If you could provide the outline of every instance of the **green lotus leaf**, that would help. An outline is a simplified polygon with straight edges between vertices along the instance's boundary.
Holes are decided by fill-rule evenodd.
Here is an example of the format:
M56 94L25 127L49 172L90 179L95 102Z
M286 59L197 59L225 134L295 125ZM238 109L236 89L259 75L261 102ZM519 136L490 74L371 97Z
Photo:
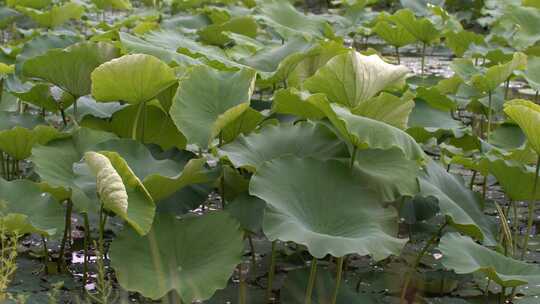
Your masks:
M408 125L409 116L415 105L414 101L412 100L412 96L407 96L405 95L401 98L384 92L379 95L367 101L360 103L357 107L352 110L352 113L358 115L366 117L383 122L400 129L406 129Z
M449 112L457 110L458 105L455 101L451 99L437 87L417 87L417 94L416 98L424 101L434 108L440 110Z
M240 62L244 65L256 69L260 78L257 84L261 87L270 87L274 84L285 80L304 59L314 55L320 53L319 47L301 37L295 37L290 39L282 45L276 45L263 48L251 56L242 59Z
M254 38L257 34L258 29L258 25L252 17L248 16L242 16L233 18L223 23L217 24L215 23L204 28L198 31L198 33L202 41L206 43L220 46L226 44L231 41L229 37L223 33L226 32L231 32L243 35L249 37Z
M349 143L361 149L371 148L372 149L380 149L384 150L396 148L400 149L409 160L423 161L425 155L422 149L410 135L399 129L385 123L373 119L352 114L348 109L336 104L330 104L328 101L316 100L317 106L323 111L342 137Z
M128 105L117 103L119 102L101 103L97 102L90 96L82 96L78 101L78 110L79 116L82 120L86 116L92 116L98 118L110 118L117 112L127 107ZM70 112L68 109L68 113Z
M275 113L295 115L302 118L318 120L324 118L325 114L312 102L315 99L326 99L326 95L321 93L313 94L303 91L299 91L293 87L288 89L279 89L274 95L272 106L272 111Z
M0 177L0 222L6 226L11 231L17 231L21 234L30 233L38 233L47 236L59 235L63 229L64 223L62 206L51 198L49 194L43 194L37 184L26 180L17 180L9 182Z
M266 236L272 240L291 241L306 246L313 257L322 258L328 254L339 257L349 254L371 255L376 260L381 260L392 254L398 254L407 240L393 237L397 234L396 212L392 209L383 207L375 192L369 189L365 181L356 170L352 170L346 163L334 160L324 161L311 158L300 158L288 156L265 162L252 177L250 184L250 193L264 200L267 204L264 216L263 229Z
M103 10L107 9L122 10L130 10L132 7L130 0L92 0L92 1L96 6L98 8Z
M489 246L497 243L494 235L495 225L480 209L481 204L479 196L475 193L467 188L457 177L449 173L434 161L430 161L427 165L424 174L419 178L422 197L433 197L438 199L439 207L441 213L449 218L449 222L457 229L463 233L471 236Z
M493 92L496 88L510 77L514 71L514 70L523 69L525 68L527 60L527 56L522 53L518 52L513 55L513 59L507 63L501 64L496 65L491 67L486 70L485 74L479 74L471 76L471 84L477 89L482 92Z
M416 161L406 159L403 154L399 149L382 150L370 149L357 151L355 166L358 175L364 180L363 184L372 189L379 195L379 201L386 202L394 202L405 196L412 197L421 192L417 178L420 173L420 169Z
M38 144L45 144L51 140L68 136L68 135L50 126L40 124L42 121L29 114L22 114L20 115L8 112L0 112L0 149L12 157L17 160L22 160L28 158L31 153L32 147Z
M20 16L20 13L17 11L8 7L3 7L1 8L0 9L0 29L4 29L6 28L16 20L16 18Z
M186 144L186 139L178 130L169 116L157 103L149 102L144 105L145 113L138 123L137 130L138 137L142 142L156 144L160 146L164 151L175 147L179 149L185 148ZM97 129L114 133L120 137L125 138L131 138L136 115L138 109L138 105L129 105L116 112L110 117L105 117L101 119L90 117L81 121L81 126Z
M101 142L93 146L93 149L100 151L114 151L122 157L137 177L142 183L152 198L157 202L170 196L182 188L191 184L195 184L208 182L210 178L204 166L206 163L206 158L191 159L184 161L176 161L167 159L163 160L156 159L145 146L136 141L128 139L113 139L107 141Z
M206 66L199 66L192 69L186 77L181 81L176 95L170 110L170 114L177 127L187 139L188 143L196 144L203 149L210 146L213 139L224 129L227 124L242 115L244 111L248 108L255 81L255 71L246 69L233 72L219 71Z
M93 70L101 64L119 56L119 50L111 44L103 43L84 42L75 44L64 49L51 49L42 55L26 60L23 66L23 74L26 76L45 80L60 87L74 96L78 97L90 94L91 90L91 83L90 76Z
M528 57L526 70L522 73L531 88L537 91L540 91L540 57Z
M294 155L300 157L310 157L324 159L328 159L340 157L347 157L348 154L347 149L343 142L337 138L335 134L322 124L317 124L310 122L303 122L296 124L265 125L259 132L249 134L246 136L241 135L237 140L220 148L218 152L220 156L225 157L237 168L244 168L255 172L264 162L286 155Z
M17 73L22 72L22 68L26 60L45 54L48 50L57 48L62 49L80 41L81 37L73 35L62 35L50 33L39 35L26 42L22 48L21 52L17 55L17 59L16 68Z
M330 101L334 103L339 103L351 108L358 106L362 103L373 97L382 90L388 87L397 85L403 82L409 70L405 67L386 63L377 55L365 56L355 51L350 52L336 56L330 60L311 77L304 82L304 87L312 93L325 93Z
M489 154L482 162L486 163L489 172L495 176L497 180L504 190L506 195L513 201L532 201L530 200L540 199L540 187L534 187L535 176L535 172L534 168L519 163L514 161L501 159ZM531 189L538 189L533 197ZM537 185L540 186L540 180Z
M318 44L312 47L305 55L306 55L294 68L289 74L287 78L287 85L290 86L300 88L306 79L314 75L319 68L323 66L332 58L338 55L349 52L349 49L345 47L340 43L330 40L332 41L322 41Z
M239 135L243 134L247 134L256 129L259 124L266 118L264 115L250 107L247 107L239 116L235 116L232 120L228 121L223 127L216 128L214 132L220 134L220 138L223 143L228 143L236 139Z
M31 18L35 22L41 26L49 28L54 28L65 23L66 22L71 19L79 19L83 14L85 10L83 6L74 2L67 2L59 6L55 5L49 10L43 11L32 8L21 6L20 5L16 7L17 10Z
M520 50L524 50L533 45L540 40L540 35L537 30L540 25L540 11L536 8L523 6L519 4L517 5L507 5L501 19L509 23L512 27L512 33L508 38L508 44L514 48Z
M7 0L6 2L7 6L12 7L22 6L37 9L42 9L50 5L53 2L50 0Z
M413 43L418 39L408 32L403 26L399 25L394 25L389 22L385 20L379 20L373 29L374 32L386 42L394 47L399 48Z
M492 132L490 134L489 144L494 146L498 148L504 149L509 151L516 150L522 150L526 145L526 136L519 126L513 123L502 123Z
M504 112L519 125L527 137L528 143L537 154L540 155L540 106L528 100L516 99L504 104Z
M248 195L247 193L243 193L235 198L231 201L226 204L225 209L231 216L237 219L243 229L254 233L258 233L262 228L262 222L264 210L266 205L263 201L256 197Z
M8 77L5 82L5 88L13 95L26 102L37 106L51 112L57 112L61 109L67 109L74 101L73 96L57 87L55 87L47 83L38 83L32 84L29 82L22 83L18 77Z
M290 2L283 0L270 0L258 5L258 9L262 14L257 16L260 20L276 30L282 37L287 38L300 35L311 38L321 38L325 36L331 36L331 28L324 17L310 14L308 15L298 12Z
M444 111L436 108L427 103L422 100L417 100L409 117L409 127L406 131L419 142L425 142L433 137L439 138L447 134L450 134L458 138L465 130L465 126L458 121L453 119L449 111Z
M149 42L140 38L121 31L118 35L119 35L122 46L130 53L139 53L151 55L156 57L168 64L174 62L178 64L188 65L192 65L201 64L201 62L196 59L190 57L186 55L182 54L176 52L176 48L171 48L170 45L162 45L154 43Z
M428 45L434 42L439 39L441 33L435 26L428 18L416 18L413 12L409 9L400 9L389 18L393 21L400 25L404 28L413 36L418 40Z
M443 0L400 0L401 5L405 8L412 10L415 14L422 16L428 16L432 14L433 7L438 6L442 7L443 6L445 1Z
M143 54L133 54L114 59L101 65L94 70L91 75L92 85L91 89L93 97L98 101L106 102L115 101L123 101L132 104L137 104L149 101L161 92L176 82L176 77L173 69L168 66L163 62L155 57Z
M514 287L526 284L540 284L540 267L525 262L519 261L478 244L473 241L470 237L462 236L457 233L448 233L442 237L439 245L439 249L443 255L442 262L445 267L453 270L459 274L467 274L479 272L503 287Z
M105 151L97 152L89 151L84 154L83 159L86 166L82 164L76 164L74 168L75 175L80 175L75 179L75 183L81 188L89 198L94 197L94 193L97 193L97 199L102 203L104 208L116 214L127 222L141 235L145 235L150 229L153 221L155 210L154 201L142 183L133 172L126 162L117 152ZM88 182L89 176L94 177L94 183Z
M458 57L462 57L472 44L481 45L485 44L484 37L480 34L475 33L470 31L463 30L458 32L450 31L445 34L445 43L447 47L451 49L454 54Z
M205 300L211 297L215 291L225 287L237 264L241 262L241 258L244 246L242 233L239 229L238 223L225 212L213 212L199 217L194 217L178 220L173 215L159 214L156 218L151 231L144 237L139 236L131 230L127 229L120 233L113 242L110 249L111 265L115 269L120 285L126 290L139 292L146 297L153 299L161 298L171 291L176 292L184 303L190 303L196 300Z
M88 151L97 143L111 139L115 137L113 134L84 128L76 129L72 134L71 137L54 140L44 145L38 145L33 148L30 159L34 164L34 169L41 179L42 183L46 183L51 188L59 188L58 191L67 192L78 191L78 186L74 184L75 175L73 171L73 164L79 162L83 156L84 152ZM80 212L97 211L99 206L93 204L86 200L82 201L74 199L74 204Z
M469 81L475 74L479 74L480 73L480 69L474 65L473 61L469 58L456 58L458 59L454 59L450 65L450 67L454 72L455 74L465 81Z

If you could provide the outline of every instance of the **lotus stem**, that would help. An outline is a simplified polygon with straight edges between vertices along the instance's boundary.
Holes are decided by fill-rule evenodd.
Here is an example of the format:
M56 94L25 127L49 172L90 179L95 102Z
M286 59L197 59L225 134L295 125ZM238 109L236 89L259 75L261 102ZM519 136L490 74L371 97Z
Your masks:
M138 126L141 114L145 105L144 102L140 102L138 105L136 114L134 122L132 128L132 138L133 140L137 140Z
M337 267L336 282L335 287L333 293L331 304L336 304L338 296L342 278L343 266L344 258L343 256L338 258L337 259L336 263Z
M409 272L406 277L403 286L400 298L400 304L405 304L405 298L407 291L409 285L412 277L412 272L416 272L421 260L426 253L429 249L437 240L442 234L444 228L449 224L445 221L440 227L436 233L428 241L422 249L416 258L413 265L412 271Z
M512 205L513 215L513 236L512 241L513 239L512 245L514 254L516 253L517 247L517 236L519 228L518 226L518 222L517 205L515 201L511 200L510 203Z
M6 179L7 179L6 173L6 169L4 156L4 152L0 150L0 164L2 172L2 176Z
M399 47L397 46L395 46L395 50L396 54L397 64L400 65L400 58Z
M528 247L529 238L532 228L533 221L535 208L535 200L537 189L538 180L540 171L540 155L539 153L536 165L535 175L533 187L532 192L531 200L528 205L528 220L526 233L523 244L523 250L521 254L521 260L523 260L527 251Z
M64 232L60 248L58 264L57 263L58 271L62 272L65 265L65 253L66 245L68 238L71 226L71 220L73 205L72 201L69 198L67 201L67 205L65 215L65 221Z
M268 276L268 281L267 285L266 298L268 302L273 302L272 299L272 293L273 283L275 271L276 250L276 246L277 240L276 240L272 242L271 258L269 271Z
M305 299L304 303L307 304L311 304L312 300L312 294L314 286L316 280L317 264L317 258L313 257L311 264L310 277L309 275L308 285L306 291Z
M491 90L489 91L488 92L488 120L486 141L489 143L490 139L491 126L492 122L492 94Z
M351 171L354 167L355 159L356 159L357 151L358 150L357 146L354 146L351 156L350 161L350 165Z
M83 292L87 283L88 277L88 251L90 235L90 227L89 223L88 214L84 212L83 216L85 233L84 240L84 254L83 275Z
M482 196L483 200L485 200L487 195L487 186L488 178L487 173L484 177L482 187Z
M78 97L74 96L73 108L74 122L77 126L78 122L78 110L77 101Z
M243 263L242 261L239 265L238 272L239 270L239 280L240 284L239 289L239 304L246 304L246 281L245 277L243 273Z
M422 45L421 64L421 76L424 77L425 73L425 60L426 44L424 41Z
M42 235L43 252L44 256L44 270L45 274L48 274L48 265L49 257L48 253L47 242L45 236Z
M510 82L510 78L509 76L505 82L505 89L504 100L507 100L508 99L509 89Z
M248 241L250 247L251 255L251 260L252 268L255 269L256 265L256 253L253 241L251 234L252 233L248 233L247 235Z
M536 91L535 96L535 102L538 103L539 95L539 91Z
M473 188L476 176L478 172L475 169L473 172L469 186L470 189L473 190Z

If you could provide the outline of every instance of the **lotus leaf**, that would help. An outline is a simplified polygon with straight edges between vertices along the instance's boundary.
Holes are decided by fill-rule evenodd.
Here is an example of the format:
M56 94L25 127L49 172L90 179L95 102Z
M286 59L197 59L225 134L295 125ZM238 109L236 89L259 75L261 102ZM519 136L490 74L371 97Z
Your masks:
M540 155L540 106L530 101L517 99L508 102L504 104L504 112L513 120L518 124L526 135L530 146L535 150L538 155Z
M224 288L236 265L240 263L243 249L242 235L238 223L225 212L214 212L198 217L186 218L179 220L172 215L160 214L156 217L152 230L144 237L139 236L129 229L124 230L113 243L110 250L111 264L116 271L120 285L127 290L139 292L145 296L154 299L158 299L164 296L170 291L176 292L184 302L189 303L195 300L205 300L211 297L216 290Z
M362 255L372 255L375 260L381 260L392 254L398 254L407 240L395 238L397 231L396 220L397 212L389 208L383 208L375 192L369 189L368 185L357 171L352 169L345 163L334 160L327 161L310 158L300 158L288 156L271 160L263 164L251 179L250 186L250 193L264 200L267 204L264 216L263 227L264 233L272 240L290 241L305 245L314 257L321 258L328 254L339 257L354 253ZM285 177L283 173L285 169L288 173Z

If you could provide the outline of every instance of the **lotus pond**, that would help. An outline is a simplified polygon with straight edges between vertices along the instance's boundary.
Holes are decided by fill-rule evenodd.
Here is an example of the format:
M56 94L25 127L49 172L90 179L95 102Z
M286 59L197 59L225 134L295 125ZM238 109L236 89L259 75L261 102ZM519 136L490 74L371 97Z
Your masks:
M4 303L345 304L413 304L540 303L540 216L536 204L540 197L540 1L536 0L305 0L0 0L0 303Z

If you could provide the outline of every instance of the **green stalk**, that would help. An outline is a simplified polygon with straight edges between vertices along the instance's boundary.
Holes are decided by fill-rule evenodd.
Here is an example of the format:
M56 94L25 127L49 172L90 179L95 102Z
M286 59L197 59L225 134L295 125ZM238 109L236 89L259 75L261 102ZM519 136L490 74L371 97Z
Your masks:
M510 76L505 82L505 89L504 100L506 101L508 98L509 88L510 80Z
M90 227L89 222L88 215L89 214L85 213L83 214L84 224L85 233L84 240L84 255L83 276L83 290L84 290L86 283L87 285L88 275L88 259L89 261L88 255L88 251L90 235Z
M357 148L358 150L357 146L354 146L350 160L350 168L353 169L355 161L357 154Z
M47 242L45 236L42 236L43 251L44 257L44 266L45 274L48 274L48 265L49 257L48 253Z
M71 219L73 204L72 202L69 198L67 201L67 206L65 214L65 221L64 232L60 248L58 264L57 263L58 271L62 272L65 265L65 260L64 258L66 245L71 225Z
M490 138L491 127L492 121L492 94L491 89L488 93L488 120L487 133L486 140L489 144Z
M138 126L141 114L145 105L144 102L140 102L138 105L138 106L134 122L132 128L132 138L133 140L137 140Z
M266 298L268 302L271 302L273 282L274 278L275 270L276 248L276 242L278 241L273 241L272 244L270 267L268 275L268 281L267 285Z
M310 274L306 291L305 299L304 303L307 304L311 304L312 299L312 295L313 289L316 279L317 263L317 259L314 257L312 260Z
M424 77L425 73L425 58L426 44L427 43L423 42L422 49L421 66L421 76Z
M476 176L478 172L475 169L473 172L473 175L472 175L469 187L472 191L473 189L473 188Z
M4 156L4 152L2 151L0 151L0 164L2 172L2 176L5 178L3 179L7 179L6 173L6 169Z
M397 46L395 46L395 49L397 62L398 66L400 63L400 58L399 47Z
M444 228L446 227L447 223L445 222L432 237L426 244L416 258L414 262L412 271L408 273L406 278L405 279L402 290L400 298L400 303L403 304L405 303L405 299L406 293L412 277L412 272L416 272L422 258L433 244L434 244L441 235Z
M251 254L251 265L254 270L256 266L256 253L253 241L251 234L252 233L247 232L247 236L250 248Z
M511 205L512 205L513 215L513 236L512 240L513 240L512 245L514 254L516 253L517 247L517 234L519 229L518 224L517 205L515 201L510 201Z
M239 265L239 279L240 283L239 290L239 304L246 304L246 289L247 289L245 277L243 273L243 265L242 261Z
M526 233L524 240L523 246L523 250L521 254L521 260L523 260L525 256L525 254L528 248L529 235L530 235L532 228L534 214L535 204L535 198L537 190L537 186L540 168L540 155L538 155L537 163L536 165L535 176L532 193L531 201L529 202L528 209L528 221Z
M342 278L343 266L344 258L343 256L338 258L337 259L336 264L337 262L337 267L336 282L334 290L331 304L336 304L338 296Z

